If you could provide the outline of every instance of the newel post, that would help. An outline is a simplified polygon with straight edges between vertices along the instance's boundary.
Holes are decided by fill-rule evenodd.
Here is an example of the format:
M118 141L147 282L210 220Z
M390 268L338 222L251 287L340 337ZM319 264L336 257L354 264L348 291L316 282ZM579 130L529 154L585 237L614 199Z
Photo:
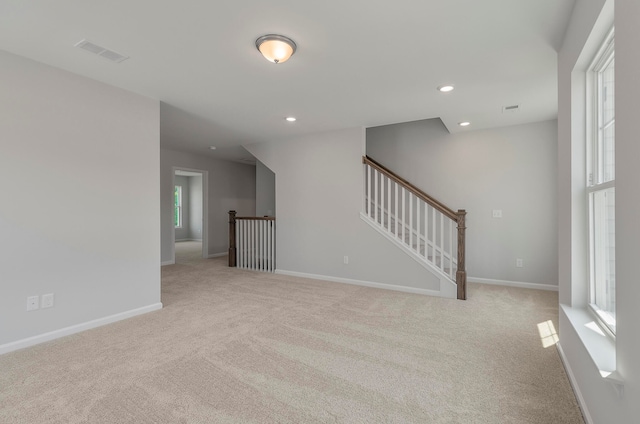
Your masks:
M228 212L229 216L229 242L228 265L230 267L236 267L236 243L236 211L232 210Z
M466 300L466 284L467 280L465 260L465 250L466 210L457 210L457 217L458 243L456 280L457 288L457 299L462 300Z

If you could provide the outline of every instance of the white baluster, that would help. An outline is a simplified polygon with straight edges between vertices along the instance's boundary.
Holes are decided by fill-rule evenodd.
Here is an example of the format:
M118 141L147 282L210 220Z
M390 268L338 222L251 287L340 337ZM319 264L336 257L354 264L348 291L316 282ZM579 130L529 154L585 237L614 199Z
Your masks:
M384 215L385 193L385 189L384 191L385 183L385 176L382 174L380 174L380 225L383 229L384 227Z
M387 191L388 195L387 216L387 228L389 233L391 233L392 229L391 224L391 200L392 196L391 189L391 179L387 177Z
M244 243L243 236L244 238L243 225L243 221L241 220L237 220L238 236L239 239L237 243L238 249L237 255L238 257L238 267L241 268L243 267L243 257Z
M252 220L253 224L253 252L252 257L253 261L253 265L252 269L257 271L258 267L259 244L259 230L258 228L259 222L255 220Z
M414 197L413 193L409 192L409 248L413 250L413 197Z
M444 252L444 216L441 212L440 215L440 264L440 268L444 273L444 265L445 261Z
M416 251L419 255L420 253L421 233L421 229L420 225L421 221L421 210L420 206L422 202L420 198L416 198L416 227L417 225L416 236L417 240L416 245Z
M276 268L275 257L276 253L275 246L275 239L276 233L275 235L276 230L275 228L276 224L275 221L271 221L271 271L274 272Z
M394 181L395 191L395 205L394 214L395 220L394 218L395 224L395 237L397 238L398 234L398 230L399 212L398 201L399 203L398 188L398 183Z
M378 197L378 181L379 177L378 174L379 174L377 170L374 170L374 217L376 223L378 223L378 204L379 206Z
M406 188L402 187L402 219L401 223L402 237L402 242L406 244L405 233L406 229L405 228L405 202L406 204L405 195L405 189Z
M431 260L432 264L436 265L436 258L437 250L436 252L437 242L437 237L436 216L438 212L435 208L434 208L432 212L432 226L433 236L432 251L432 255Z
M449 258L450 272L450 276L453 280L454 272L454 268L453 259L454 255L453 244L453 221L449 219Z
M425 259L428 259L428 249L429 243L428 232L429 234L428 228L428 224L429 210L432 208L427 204L425 202L424 213L424 234L425 244L424 255Z

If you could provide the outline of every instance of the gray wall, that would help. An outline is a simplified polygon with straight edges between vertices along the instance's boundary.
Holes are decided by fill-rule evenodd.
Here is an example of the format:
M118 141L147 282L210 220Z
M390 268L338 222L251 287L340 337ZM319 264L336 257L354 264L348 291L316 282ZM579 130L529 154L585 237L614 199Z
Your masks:
M190 210L191 212L190 203L191 195L190 186L190 177L175 175L175 185L182 186L182 226L179 228L175 228L175 241L188 240L191 238L190 229L191 218Z
M189 190L189 239L194 240L202 240L202 230L203 208L203 180L202 176L188 176Z
M256 216L276 216L276 211L275 178L275 173L261 162L257 160L256 165Z
M75 326L86 325L90 322L160 308L159 165L159 102L14 55L0 52L0 134L0 181L13 181L3 187L3 198L12 200L3 203L0 214L0 351L10 343ZM54 293L54 308L26 311L26 297Z
M624 383L624 394L620 398L611 386L600 374L564 310L560 310L560 343L569 371L594 423L637 423L640 415L640 341L638 326L640 319L640 285L638 279L637 264L640 257L640 226L637 221L640 214L639 166L640 146L638 142L637 115L640 108L640 59L638 22L640 22L640 3L636 0L616 0L613 20L613 0L576 1L572 17L559 57L559 136L558 159L560 172L558 189L559 217L559 270L560 302L574 310L584 309L587 301L586 278L586 259L584 171L584 89L582 72L605 32L615 21L616 101L616 289L617 333L615 343L615 360L617 372Z
M255 144L244 147L276 174L276 201L278 208L276 227L276 263L278 271L291 272L432 290L439 290L439 281L416 262L360 219L362 200L362 156L364 152L364 129L357 128L340 131L329 132L287 141ZM343 264L343 256L349 256L349 265Z
M234 210L243 215L255 215L255 185L255 166L214 159L204 156L164 149L160 149L160 181L161 193L160 197L161 221L161 259L163 263L169 263L174 260L173 254L174 250L173 239L173 187L174 167L208 171L208 217L206 217L208 237L208 255L220 254L228 252L228 210Z
M557 122L551 121L493 129L450 134L438 118L367 129L367 154L374 159L455 210L464 208L467 212L467 270L470 279L476 278L538 284L557 285L558 266L556 236L557 232L556 186L557 180ZM503 218L497 220L491 216L494 209L502 210ZM516 268L516 258L522 258L524 267Z

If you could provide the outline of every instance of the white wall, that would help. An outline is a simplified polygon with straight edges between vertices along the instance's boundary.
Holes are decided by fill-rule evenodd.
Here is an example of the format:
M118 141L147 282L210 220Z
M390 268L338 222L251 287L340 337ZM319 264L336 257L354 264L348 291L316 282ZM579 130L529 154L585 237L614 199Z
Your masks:
M269 168L259 161L256 161L256 216L275 216L276 214L275 179L275 174Z
M364 152L365 130L360 128L319 134L288 141L255 144L244 147L276 174L276 202L278 209L276 224L276 264L279 271L323 276L431 290L439 290L439 281L431 274L360 219L363 184L362 156ZM349 265L343 263L343 256L349 256Z
M203 178L201 174L200 176L194 176L188 177L189 187L189 238L193 240L202 240L203 201Z
M0 353L43 340L37 336L65 329L78 329L92 320L114 319L160 307L159 166L159 102L4 52L0 54L0 180L14 182L3 187L3 201L0 213ZM26 312L26 297L54 293L54 308Z
M616 118L616 284L617 330L615 354L616 369L624 383L624 395L619 397L611 384L601 377L574 325L562 309L560 313L560 344L578 392L586 406L588 415L594 423L637 423L640 416L640 341L638 326L640 319L640 286L637 282L637 263L640 256L640 224L640 193L638 189L640 148L638 141L637 116L640 106L640 53L637 47L640 42L640 33L637 25L640 20L640 3L635 0L615 0ZM585 276L586 254L584 191L584 154L579 151L584 142L584 91L581 71L612 22L613 1L594 0L590 1L577 1L559 58L559 138L558 161L561 172L559 176L559 268L560 299L562 303L575 310L583 308L586 302Z
M558 265L556 236L557 230L556 186L557 182L557 121L551 121L493 129L450 134L438 118L367 129L367 154L380 163L453 209L465 209L467 213L467 248L466 252L468 279L476 278L557 286ZM495 209L502 210L503 219L494 219L491 212ZM516 258L522 258L524 267L516 268Z
M236 210L241 215L255 215L255 166L214 159L208 157L165 149L161 149L160 155L161 219L161 257L163 263L169 263L174 260L173 253L172 234L174 230L173 221L173 167L196 170L208 171L208 217L206 217L208 237L208 255L228 253L228 210Z

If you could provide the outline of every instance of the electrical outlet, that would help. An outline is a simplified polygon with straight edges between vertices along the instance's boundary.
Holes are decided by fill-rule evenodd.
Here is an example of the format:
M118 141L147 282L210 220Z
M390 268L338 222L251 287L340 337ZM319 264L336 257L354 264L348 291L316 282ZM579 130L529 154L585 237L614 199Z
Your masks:
M502 218L502 210L493 210L492 213L492 217L495 218Z
M39 309L39 296L31 296L27 297L27 305L26 309L27 311L31 311Z
M43 308L50 308L54 306L54 297L53 293L49 293L51 294L46 294L42 295L42 299L41 306Z
M349 258L348 256L344 256L343 261L344 264L348 264L349 262Z
M517 258L516 261L516 267L521 268L523 267L523 259L519 258Z

